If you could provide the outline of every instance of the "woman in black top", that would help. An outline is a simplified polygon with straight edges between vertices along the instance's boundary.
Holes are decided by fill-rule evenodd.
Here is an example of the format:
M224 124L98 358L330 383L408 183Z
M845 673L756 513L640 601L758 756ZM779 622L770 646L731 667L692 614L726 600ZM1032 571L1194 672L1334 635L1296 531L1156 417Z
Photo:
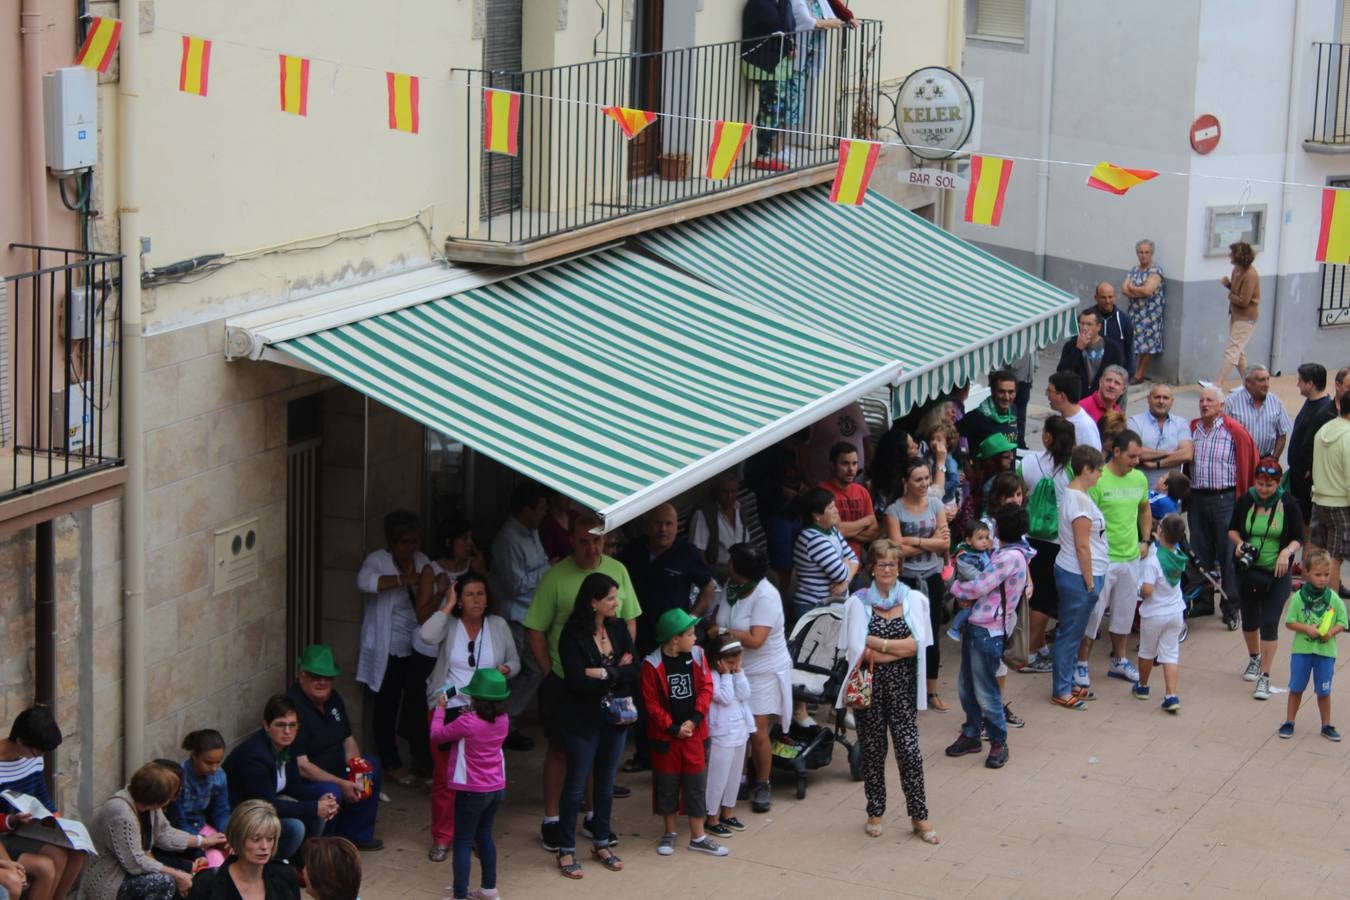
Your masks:
M281 832L281 822L274 807L265 801L249 799L233 809L225 832L232 853L218 869L200 872L193 880L187 900L299 900L300 893L295 870L289 865L273 860Z
M567 765L560 807L561 838L557 861L564 876L575 879L583 876L576 858L576 823L587 778L594 772L592 829L594 858L613 871L621 869L623 864L609 848L611 841L610 822L614 781L626 742L627 726L612 722L604 704L607 697L631 698L636 688L638 669L636 651L625 623L617 617L617 582L598 571L584 578L571 612L559 635L558 650L566 687L563 734Z

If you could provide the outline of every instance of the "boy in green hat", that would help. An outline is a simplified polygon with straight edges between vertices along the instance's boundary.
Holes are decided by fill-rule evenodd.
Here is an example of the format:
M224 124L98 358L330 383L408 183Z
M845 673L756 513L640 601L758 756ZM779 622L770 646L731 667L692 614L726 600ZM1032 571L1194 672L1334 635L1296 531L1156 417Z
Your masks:
M712 701L713 682L710 668L702 649L696 645L694 626L699 620L683 609L675 608L664 613L656 623L656 636L661 646L646 657L641 668L641 688L647 712L654 790L654 811L664 817L664 833L657 850L661 856L673 855L677 836L677 816L682 788L684 810L690 821L690 850L724 857L729 851L704 833L707 768L705 750L707 734L706 716Z

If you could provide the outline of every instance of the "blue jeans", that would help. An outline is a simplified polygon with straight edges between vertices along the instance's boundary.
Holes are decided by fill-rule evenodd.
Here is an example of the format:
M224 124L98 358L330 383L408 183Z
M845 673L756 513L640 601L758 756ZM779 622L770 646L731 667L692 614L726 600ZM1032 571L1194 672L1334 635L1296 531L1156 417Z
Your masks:
M455 793L455 821L453 861L453 897L466 899L468 895L473 848L476 843L481 864L481 887L485 890L495 889L497 855L492 833L492 827L504 795L504 791L474 792L460 790Z
M300 819L294 818L281 818L281 833L277 842L275 857L279 860L295 860L297 852L307 835L306 823ZM314 833L314 837L322 834L322 820Z
M1082 575L1069 572L1056 565L1053 570L1059 602L1059 622L1053 649L1053 696L1064 697L1071 693L1073 685L1073 672L1077 659L1078 649L1090 615L1097 602L1104 580L1104 576L1093 576L1093 587L1091 591L1086 590Z
M591 734L579 734L564 730L563 740L566 757L566 772L560 804L560 852L575 853L577 817L580 812L586 780L594 772L591 832L594 846L598 848L607 847L611 826L614 782L626 743L627 727L602 723Z
M958 696L966 718L961 731L966 737L976 740L980 739L982 724L986 727L991 743L1006 744L1007 730L1002 698L996 675L1003 652L1004 640L1003 635L993 635L984 627L967 624L964 631L958 685Z

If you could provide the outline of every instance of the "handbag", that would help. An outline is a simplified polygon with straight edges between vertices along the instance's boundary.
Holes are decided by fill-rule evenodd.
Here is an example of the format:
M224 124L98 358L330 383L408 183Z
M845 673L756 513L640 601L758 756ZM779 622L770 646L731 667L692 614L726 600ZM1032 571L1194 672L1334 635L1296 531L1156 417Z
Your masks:
M864 668L861 659L858 664L850 674L846 683L845 692L845 704L849 709L860 710L869 708L872 699L873 677L873 663L869 660Z
M609 724L625 726L635 723L638 717L638 712L632 696L616 696L612 694L606 694L601 701L601 706L605 713Z

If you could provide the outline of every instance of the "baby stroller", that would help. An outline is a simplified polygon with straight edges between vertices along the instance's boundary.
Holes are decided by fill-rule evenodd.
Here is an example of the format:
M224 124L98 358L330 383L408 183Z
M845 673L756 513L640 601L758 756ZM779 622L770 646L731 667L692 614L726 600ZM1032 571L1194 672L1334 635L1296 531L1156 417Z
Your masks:
M830 603L818 607L802 615L794 625L788 644L794 667L790 675L794 700L833 710L839 692L848 674L848 662L837 648L843 624L844 609L841 603ZM834 742L842 745L847 751L851 776L856 780L862 780L861 747L846 738L843 712L836 710L836 729L818 725L803 728L793 722L785 733L775 725L773 767L796 773L796 798L801 799L806 796L807 772L831 764Z

